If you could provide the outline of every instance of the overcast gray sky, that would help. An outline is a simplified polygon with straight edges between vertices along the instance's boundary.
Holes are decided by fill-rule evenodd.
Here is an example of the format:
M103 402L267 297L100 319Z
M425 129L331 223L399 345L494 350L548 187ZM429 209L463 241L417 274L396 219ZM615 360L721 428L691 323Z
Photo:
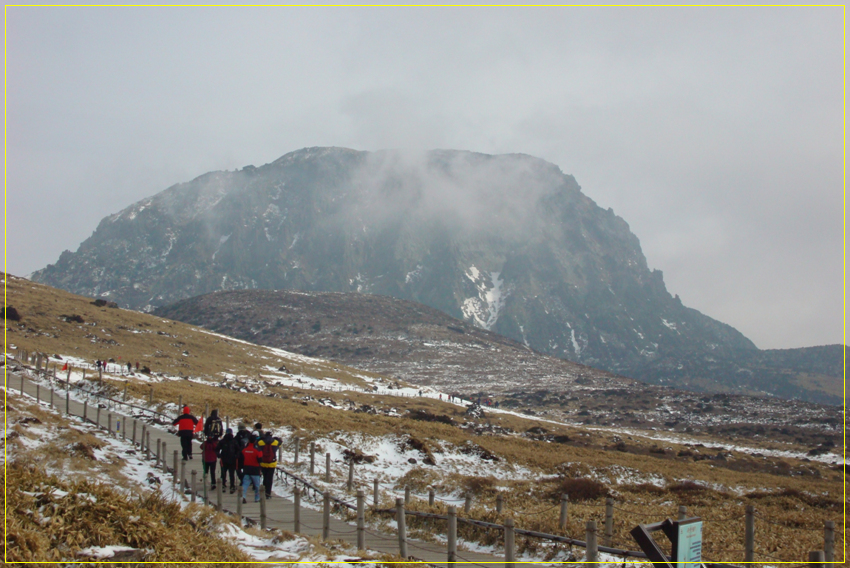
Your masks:
M171 185L210 171L267 163L288 152L307 146L344 146L362 150L454 148L490 153L522 152L544 158L574 175L586 194L625 219L639 238L651 267L663 270L668 289L688 305L737 328L763 349L843 342L844 54L842 8L169 8L11 8L7 9L6 93L7 131L7 269L22 276L56 261L63 249L75 250L103 217Z

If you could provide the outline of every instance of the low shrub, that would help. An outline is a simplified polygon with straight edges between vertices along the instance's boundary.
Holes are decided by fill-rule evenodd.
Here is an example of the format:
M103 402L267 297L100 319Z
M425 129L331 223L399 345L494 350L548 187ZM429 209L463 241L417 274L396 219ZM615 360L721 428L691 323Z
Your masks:
M603 483L587 478L565 478L561 480L552 494L553 499L560 503L561 494L567 494L571 502L591 501L608 496L609 492L607 487Z

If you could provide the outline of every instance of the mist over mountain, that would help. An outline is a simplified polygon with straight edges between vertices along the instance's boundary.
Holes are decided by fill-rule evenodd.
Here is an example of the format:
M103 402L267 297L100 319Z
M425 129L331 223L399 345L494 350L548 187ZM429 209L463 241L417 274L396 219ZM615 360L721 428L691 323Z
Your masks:
M76 252L65 251L56 263L32 275L33 279L80 294L108 298L124 306L148 311L179 300L219 290L255 289L348 292L365 292L416 301L517 341L543 353L654 382L682 382L685 387L694 377L680 372L686 363L711 358L726 360L759 350L737 330L687 307L667 291L661 271L649 269L638 240L624 220L584 196L575 179L552 164L524 154L488 155L447 149L414 154L397 151L363 152L340 148L308 148L287 154L268 165L205 174L187 183L178 184L106 218ZM733 372L725 381L747 380Z

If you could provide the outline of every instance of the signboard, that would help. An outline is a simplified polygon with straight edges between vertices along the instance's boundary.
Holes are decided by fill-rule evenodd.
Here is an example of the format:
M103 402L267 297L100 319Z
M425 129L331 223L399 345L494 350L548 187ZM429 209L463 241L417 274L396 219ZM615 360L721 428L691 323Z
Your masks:
M702 528L702 520L697 517L672 522L669 518L661 522L649 524L640 524L629 532L650 560L655 568L701 568ZM651 532L662 531L672 544L672 554L668 556L665 552L653 538Z
M688 519L672 523L677 527L677 538L675 542L675 554L676 568L700 568L701 559L702 537L702 521L698 518Z

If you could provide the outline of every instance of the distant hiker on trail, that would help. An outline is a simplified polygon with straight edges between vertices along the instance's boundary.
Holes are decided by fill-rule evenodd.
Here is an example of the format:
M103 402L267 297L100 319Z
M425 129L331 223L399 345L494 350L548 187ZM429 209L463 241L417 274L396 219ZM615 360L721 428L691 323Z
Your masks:
M132 374L132 363L128 361L127 364L128 374Z
M274 475L277 465L277 452L282 442L280 438L273 437L272 432L268 430L261 439L256 444L261 453L260 463L263 477L263 484L265 487L266 498L271 498Z
M217 455L218 437L214 436L205 440L202 445L203 455L203 474L205 478L208 472L210 473L211 483L210 490L215 490L216 486L216 473Z
M203 430L205 438L215 437L216 438L220 438L223 433L223 427L221 419L219 418L217 409L213 409L210 414L204 425L204 429Z
M249 485L253 485L255 490L255 502L260 502L261 478L261 472L260 461L261 453L254 445L257 439L255 435L251 435L248 444L242 452L243 472L243 478L242 483L243 493L242 502L247 503L246 498Z
M173 421L172 425L178 425L178 436L180 437L182 450L182 456L183 462L192 458L192 441L195 427L198 423L198 419L190 413L190 408L187 406L183 406L183 414Z
M223 490L227 488L226 477L228 471L230 476L230 494L234 493L236 490L235 476L240 450L238 446L238 442L234 436L232 429L228 428L225 435L219 443L217 449L217 454L221 462L221 481Z

